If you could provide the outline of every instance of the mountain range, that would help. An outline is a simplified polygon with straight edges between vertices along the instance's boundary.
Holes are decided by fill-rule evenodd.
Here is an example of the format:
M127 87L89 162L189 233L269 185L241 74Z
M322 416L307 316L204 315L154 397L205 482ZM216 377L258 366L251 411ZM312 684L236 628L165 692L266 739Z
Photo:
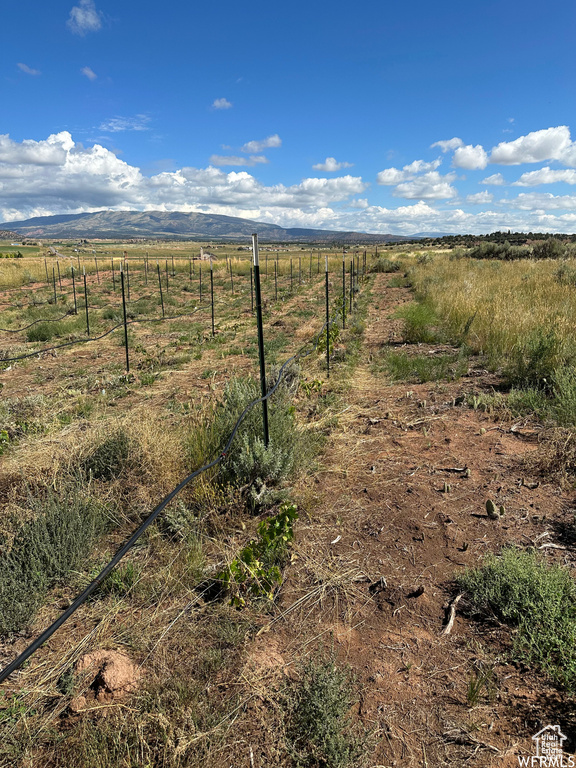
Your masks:
M19 237L59 239L151 239L226 240L238 241L257 233L262 242L295 242L358 243L401 242L409 238L398 236L299 228L287 228L236 217L212 214L152 211L110 211L106 210L93 213L45 216L1 224L0 227L18 233Z

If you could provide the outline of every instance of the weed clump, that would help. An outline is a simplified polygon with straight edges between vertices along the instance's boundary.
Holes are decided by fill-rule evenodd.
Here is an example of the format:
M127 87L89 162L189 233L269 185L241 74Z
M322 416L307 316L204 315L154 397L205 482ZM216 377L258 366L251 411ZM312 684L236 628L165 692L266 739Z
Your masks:
M549 391L553 385L555 371L564 363L562 341L554 329L547 330L539 326L516 344L509 363L504 371L504 375L510 386L525 388L536 388Z
M133 463L132 456L132 438L123 427L120 427L95 445L81 463L81 467L84 473L98 480L111 480L118 476L124 470L130 468Z
M76 486L60 494L50 490L42 496L30 497L28 506L33 518L16 529L12 543L4 542L4 550L0 555L0 636L13 633L25 626L33 617L51 586L81 564L99 535L106 529L110 520L110 514L105 506L86 495Z
M464 355L460 354L426 355L410 355L403 352L388 352L383 360L391 379L398 381L413 381L424 383L431 381L450 380L455 380L468 373L468 362Z
M397 312L397 316L403 319L405 324L404 335L406 342L411 343L433 343L440 340L437 326L439 321L436 313L430 303L425 302L415 302L403 307Z
M375 273L391 273L396 272L400 270L400 266L398 263L386 258L382 257L378 257L375 261L370 268L370 272Z
M474 608L484 614L496 616L500 620L516 628L513 647L513 653L516 658L536 664L546 672L554 682L570 690L576 689L576 583L567 569L558 565L550 565L537 553L509 547L504 549L499 556L489 555L481 567L466 571L458 580L458 585L467 592Z
M26 333L27 341L30 342L43 342L51 340L57 332L57 329L54 323L44 322L40 322L27 329Z
M292 698L288 704L288 745L297 766L304 768L345 768L358 765L365 748L366 739L354 731L350 722L350 709L355 700L353 680L348 670L337 665L333 657L320 656L307 660L300 670L300 679L292 686Z

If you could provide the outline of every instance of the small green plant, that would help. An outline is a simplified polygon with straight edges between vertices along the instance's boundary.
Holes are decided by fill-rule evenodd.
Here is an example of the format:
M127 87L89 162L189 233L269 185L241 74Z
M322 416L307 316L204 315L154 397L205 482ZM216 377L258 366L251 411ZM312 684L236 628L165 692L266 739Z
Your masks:
M99 587L97 591L99 595L106 595L123 596L134 588L140 577L140 570L133 562L129 561L114 569L104 580Z
M467 692L467 702L470 707L475 707L480 703L483 693L491 701L495 693L494 672L493 667L479 663L474 665L468 681Z
M31 716L35 714L35 710L30 710L28 706L18 698L16 694L8 693L4 691L0 693L0 724L14 723L24 716Z
M336 323L331 323L324 331L319 338L317 346L317 351L321 354L326 352L328 346L330 354L333 354L334 347L340 335L340 329Z
M224 571L218 577L226 593L230 595L230 604L242 608L249 597L273 599L275 590L282 580L281 567L287 562L289 545L293 538L293 523L298 517L295 504L284 503L277 515L267 519L258 525L258 539L250 541Z
M302 768L346 768L358 765L366 751L366 735L353 728L350 721L350 710L355 700L354 681L348 669L337 665L333 656L321 653L301 665L299 679L292 686L287 704L288 714L287 734L288 746L296 765Z
M10 442L9 434L8 434L7 430L3 429L0 432L0 455L2 455L8 446Z
M482 613L495 616L516 629L513 645L513 654L516 658L536 664L544 670L553 681L569 690L576 689L576 584L567 568L557 565L549 565L541 555L532 551L524 551L511 547L502 550L499 556L489 555L481 567L467 571L457 579L459 586L466 591L473 606Z
M313 394L320 394L322 390L323 381L317 378L310 381L300 381L300 388L305 395L309 397Z

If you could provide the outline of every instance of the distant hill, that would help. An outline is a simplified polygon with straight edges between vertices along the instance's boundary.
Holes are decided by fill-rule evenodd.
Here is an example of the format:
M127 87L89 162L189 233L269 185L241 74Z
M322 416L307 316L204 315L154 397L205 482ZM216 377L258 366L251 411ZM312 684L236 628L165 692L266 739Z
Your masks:
M15 232L16 231L3 229L1 227L6 225L0 225L0 240L16 240L20 238L20 235Z
M364 233L281 227L231 216L196 213L149 211L145 212L133 211L101 211L92 213L35 217L27 220L10 222L0 227L7 226L21 237L60 239L92 239L96 238L119 239L145 238L149 239L232 240L239 241L257 233L260 240L267 242L299 242L354 243L401 242L409 238L392 235L377 235Z

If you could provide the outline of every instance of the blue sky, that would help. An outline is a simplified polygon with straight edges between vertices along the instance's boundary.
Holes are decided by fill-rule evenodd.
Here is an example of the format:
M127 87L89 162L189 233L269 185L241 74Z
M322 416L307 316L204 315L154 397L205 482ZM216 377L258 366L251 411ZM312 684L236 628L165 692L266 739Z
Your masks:
M50 4L23 0L3 9L3 39L0 55L0 221L106 209L194 211L234 215L282 225L406 234L428 231L482 233L499 229L576 232L575 5L565 2L458 2L303 3L203 3L91 0L54 0Z

